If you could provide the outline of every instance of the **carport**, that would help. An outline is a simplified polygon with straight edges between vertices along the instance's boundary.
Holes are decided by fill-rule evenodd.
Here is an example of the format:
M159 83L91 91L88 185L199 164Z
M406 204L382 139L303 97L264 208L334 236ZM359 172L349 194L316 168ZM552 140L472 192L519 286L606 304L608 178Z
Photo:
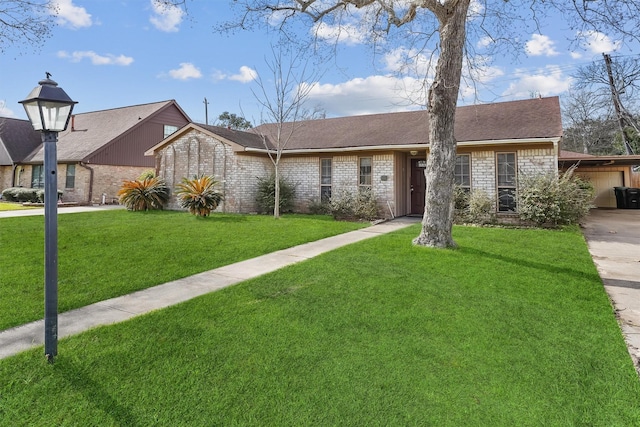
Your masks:
M594 205L599 208L615 208L620 206L614 188L640 188L640 155L602 156L598 156L566 151L561 151L558 161L559 170L564 171L577 164L576 174L592 183L596 191Z

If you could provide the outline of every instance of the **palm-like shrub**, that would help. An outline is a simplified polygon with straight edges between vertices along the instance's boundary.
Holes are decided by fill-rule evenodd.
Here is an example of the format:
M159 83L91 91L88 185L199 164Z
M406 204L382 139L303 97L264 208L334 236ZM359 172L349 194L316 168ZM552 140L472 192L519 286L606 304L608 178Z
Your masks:
M218 192L215 187L219 183L211 176L197 176L191 179L183 178L181 183L176 186L176 194L183 208L187 208L191 214L198 216L207 216L219 206L223 199L222 193Z
M164 180L157 177L148 177L142 180L124 181L122 186L118 193L119 199L119 203L127 207L128 210L139 211L162 209L169 198L169 190Z

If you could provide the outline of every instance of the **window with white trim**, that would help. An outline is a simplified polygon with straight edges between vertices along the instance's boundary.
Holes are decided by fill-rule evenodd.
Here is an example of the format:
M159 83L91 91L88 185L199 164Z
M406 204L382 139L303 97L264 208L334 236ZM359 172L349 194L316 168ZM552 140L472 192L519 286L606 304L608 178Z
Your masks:
M469 154L462 154L456 156L455 171L455 184L467 192L470 192L471 188L471 162Z
M516 196L517 172L516 153L496 153L496 182L498 202L498 212L516 212Z
M164 125L164 134L163 139L166 138L178 130L178 127L176 126L168 125Z
M359 189L371 189L372 183L372 158L368 157L363 157L359 159Z
M332 159L328 158L320 159L320 193L322 202L328 202L331 197L332 181Z
M74 188L75 184L75 175L76 169L75 164L67 164L66 169L66 173L65 188L70 189Z
M32 168L32 173L31 188L44 188L44 166L42 165L33 165Z

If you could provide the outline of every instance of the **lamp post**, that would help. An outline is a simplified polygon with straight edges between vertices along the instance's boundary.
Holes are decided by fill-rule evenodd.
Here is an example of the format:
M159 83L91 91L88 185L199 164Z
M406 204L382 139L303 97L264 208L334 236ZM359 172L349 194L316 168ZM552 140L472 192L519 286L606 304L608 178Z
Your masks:
M45 233L45 312L44 349L47 360L52 364L57 354L58 319L58 292L57 288L58 270L57 219L57 164L56 145L58 133L66 129L74 106L77 102L73 101L51 78L51 73L46 73L46 79L40 81L39 86L33 89L24 101L20 101L24 108L34 129L42 132L42 139L44 146L44 168L45 174L44 183Z

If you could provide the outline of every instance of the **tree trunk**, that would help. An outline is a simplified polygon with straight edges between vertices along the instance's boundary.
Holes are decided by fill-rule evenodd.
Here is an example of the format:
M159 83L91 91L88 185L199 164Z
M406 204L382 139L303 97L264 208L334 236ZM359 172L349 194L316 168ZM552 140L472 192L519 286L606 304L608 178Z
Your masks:
M274 218L277 219L280 217L280 194L279 171L278 162L275 162L274 165L275 172L274 174L275 178L274 189L275 187L274 208Z
M426 183L425 206L421 234L412 242L417 245L441 248L456 247L452 235L454 204L453 192L454 188L454 175L456 152L456 141L454 135L455 114L460 82L465 39L465 23L470 0L462 0L444 16L438 16L440 23L440 55L437 63L435 78L430 88L428 102L430 151L427 157L427 165L425 171Z

